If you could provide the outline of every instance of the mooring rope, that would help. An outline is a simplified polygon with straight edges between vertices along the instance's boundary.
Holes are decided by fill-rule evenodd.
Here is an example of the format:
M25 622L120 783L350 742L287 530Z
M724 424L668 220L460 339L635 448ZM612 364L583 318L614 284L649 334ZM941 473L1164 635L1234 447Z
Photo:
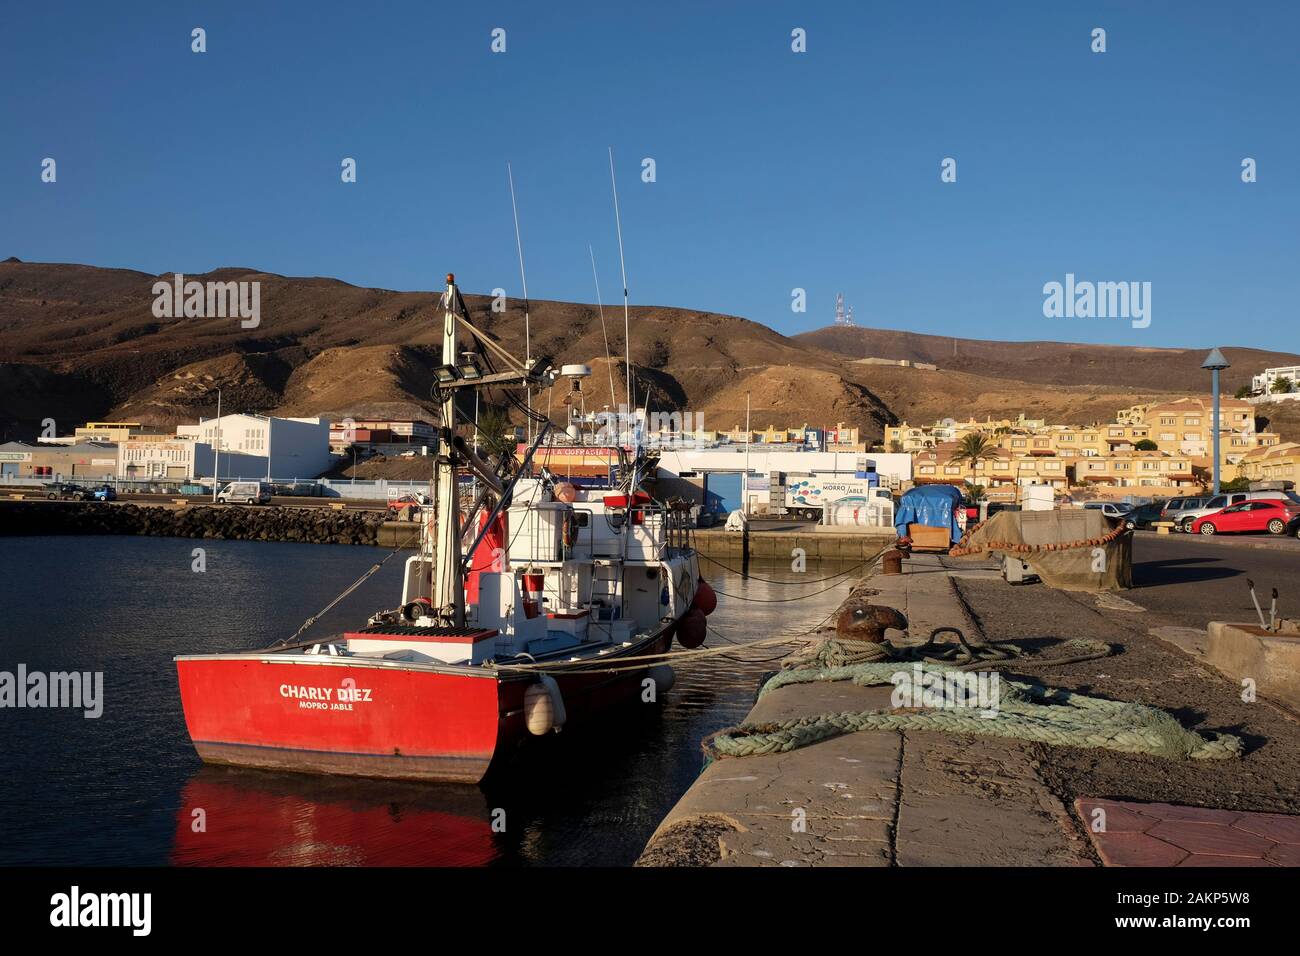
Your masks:
M897 709L823 714L783 721L753 722L723 729L705 739L701 746L708 760L787 752L825 739L857 731L922 730L1012 738L1057 745L1099 748L1178 759L1225 759L1241 755L1242 739L1228 734L1202 735L1184 728L1165 711L1137 703L1106 700L1030 682L999 679L997 701L984 709L972 706ZM1007 663L1010 659L974 660L960 666L923 656L934 643L934 634L928 644L906 650L878 644L876 649L849 649L831 639L765 683L759 697L788 684L848 680L860 686L890 684L905 667L910 680L919 677L925 686L942 687L947 675ZM1060 663L1105 656L1097 648L1072 658L1041 659L1040 663ZM1082 649L1101 643L1080 640L1066 643ZM957 646L977 651L992 645L969 644L963 640Z

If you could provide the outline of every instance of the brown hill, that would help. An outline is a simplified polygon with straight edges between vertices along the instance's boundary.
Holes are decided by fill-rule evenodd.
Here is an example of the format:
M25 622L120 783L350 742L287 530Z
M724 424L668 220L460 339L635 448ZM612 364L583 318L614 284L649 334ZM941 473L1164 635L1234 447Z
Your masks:
M155 318L153 284L173 276L76 265L0 261L0 435L33 435L41 419L55 418L62 433L84 420L113 416L167 425L215 413L216 389L222 389L224 410L303 414L437 418L430 396L434 368L441 363L439 293L369 289L326 278L294 278L230 267L187 279L261 282L261 324L244 330L237 319ZM631 309L631 351L638 398L653 386L651 409L702 412L706 429L743 424L747 392L753 426L851 423L876 440L893 421L927 422L945 416L1027 414L1076 423L1107 418L1125 404L1206 388L1199 350L957 340L935 336L867 329L825 329L790 338L744 318L670 307L640 306ZM621 308L605 308L605 330L595 305L535 300L530 309L533 354L594 367L583 387L587 411L622 403L625 391ZM492 312L489 297L468 295L473 322L517 355L525 351L522 303L511 299L505 312ZM1264 365L1300 362L1295 356L1250 349L1224 349L1235 366L1226 376L1230 390ZM937 373L854 362L864 355L935 362ZM568 382L560 381L553 395L537 395L533 403L561 418ZM615 357L606 360L606 334Z
M794 336L794 341L851 360L868 357L917 361L938 365L939 369L1037 384L1062 386L1093 385L1133 386L1165 392L1208 392L1208 375L1200 366L1209 349L1181 349L1079 344L1043 341L1007 342L965 339L900 331L832 326ZM1221 349L1232 366L1223 373L1224 387L1229 393L1250 382L1251 376L1266 367L1292 365L1300 361L1300 355L1249 348L1227 347Z
M237 319L155 318L153 283L173 277L76 265L0 262L0 362L0 389L19 390L36 376L58 388L68 418L97 418L112 413L165 425L215 411L215 389L220 387L231 408L299 414L436 415L430 396L433 368L440 363L441 319L438 293L365 289L327 278L289 278L235 267L185 277L197 281L260 281L262 322L256 329L242 329ZM643 305L631 310L632 352L638 395L653 384L659 407L703 408L711 395L746 374L773 365L807 367L837 374L838 360L799 345L762 325L738 317ZM530 309L533 354L593 365L596 373L587 385L594 407L622 402L622 310L605 309L605 332L596 306L535 300ZM474 322L517 355L525 352L523 304L512 300L504 313L493 312L488 297L467 295ZM615 354L616 401L609 403L605 334ZM39 409L23 407L10 415L7 402L3 417L28 423ZM830 396L825 408L811 407L809 416L824 421L837 411ZM790 409L755 405L756 414L784 417ZM867 399L861 424L871 425L876 402Z
M1041 418L1056 424L1084 424L1111 420L1118 409L1143 402L1185 394L1138 388L1099 385L1038 385L954 371L935 371L884 366L857 366L861 371L849 373L874 393L901 419L913 424L928 424L946 417L1013 418L1022 411L1027 418Z

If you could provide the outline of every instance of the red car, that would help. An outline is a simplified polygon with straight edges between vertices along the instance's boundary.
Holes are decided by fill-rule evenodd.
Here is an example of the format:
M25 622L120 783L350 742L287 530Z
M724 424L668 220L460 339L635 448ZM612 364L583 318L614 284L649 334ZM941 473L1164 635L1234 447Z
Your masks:
M1300 514L1300 504L1274 499L1245 501L1197 519L1192 524L1192 532L1205 535L1233 532L1266 532L1276 535L1283 535L1291 521Z

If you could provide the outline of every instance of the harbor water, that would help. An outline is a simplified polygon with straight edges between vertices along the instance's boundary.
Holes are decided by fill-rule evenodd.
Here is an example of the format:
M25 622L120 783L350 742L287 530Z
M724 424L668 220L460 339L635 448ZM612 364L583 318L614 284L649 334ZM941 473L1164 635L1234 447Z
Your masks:
M113 536L0 538L8 594L0 624L0 672L102 672L102 716L89 719L80 708L0 708L0 827L0 865L631 865L651 833L701 769L700 738L745 717L763 674L775 668L780 648L715 656L677 664L677 686L657 705L634 703L594 727L549 736L482 787L371 781L203 767L189 743L178 698L173 655L251 649L285 638L388 552L362 547ZM856 574L812 584L841 568L752 566L750 579L702 559L702 575L720 592L706 647L806 631L826 619L847 594ZM305 635L334 634L397 602L403 553L398 555Z

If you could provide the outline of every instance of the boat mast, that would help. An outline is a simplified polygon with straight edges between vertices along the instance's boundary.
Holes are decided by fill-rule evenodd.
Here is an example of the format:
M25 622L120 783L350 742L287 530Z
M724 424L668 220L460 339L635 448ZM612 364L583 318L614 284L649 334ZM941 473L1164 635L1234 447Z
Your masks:
M434 556L432 605L442 615L450 608L453 627L465 627L465 599L461 569L459 513L459 497L453 440L455 433L455 390L448 388L444 392L436 469L438 498L434 518ZM444 366L455 367L458 359L456 319L457 293L454 274L447 274L447 289L443 299L444 319L442 359Z

